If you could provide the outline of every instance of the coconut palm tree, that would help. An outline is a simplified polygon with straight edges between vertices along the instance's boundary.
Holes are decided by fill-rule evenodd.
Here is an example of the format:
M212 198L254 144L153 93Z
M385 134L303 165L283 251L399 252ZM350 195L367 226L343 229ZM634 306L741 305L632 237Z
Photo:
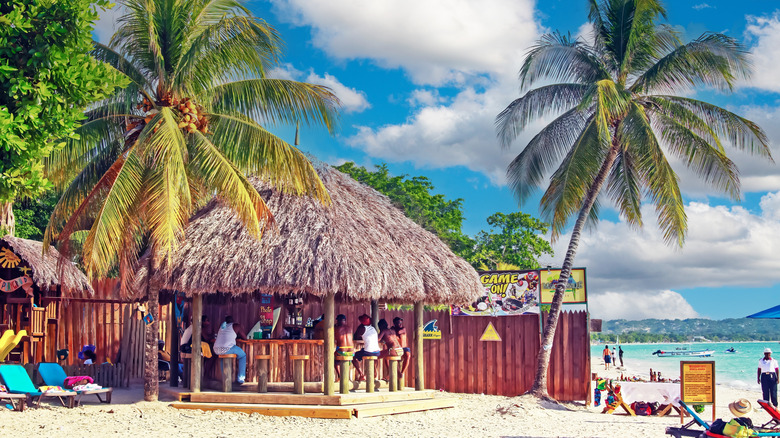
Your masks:
M673 28L659 23L666 11L658 0L590 0L589 20L593 30L592 42L586 42L558 33L546 35L527 54L519 74L522 87L528 91L500 113L495 121L501 145L507 148L532 120L550 115L556 117L533 138L507 168L508 182L522 204L548 178L547 188L540 201L541 214L550 221L553 240L560 236L575 213L576 219L542 340L532 394L547 398L547 376L550 354L564 293L583 227L597 221L601 189L628 223L639 228L643 223L640 207L644 200L653 204L666 242L683 246L687 225L684 204L670 156L732 199L740 198L740 184L737 167L726 155L724 145L771 159L766 136L756 124L720 107L686 96L698 85L730 92L736 81L749 75L748 53L736 40L721 34L708 33L684 45Z
M72 234L81 229L89 230L83 245L83 263L89 277L104 277L113 266L119 266L123 289L129 286L142 247L149 247L151 268L170 256L184 236L182 232L191 214L215 195L232 207L249 232L259 238L273 218L264 202L245 176L252 173L268 179L282 191L306 194L327 203L330 199L313 166L302 153L265 129L269 125L298 123L322 125L333 133L339 102L328 88L294 81L268 78L268 71L278 65L282 42L277 32L235 0L120 0L126 12L119 20L117 31L108 45L94 43L94 57L111 65L129 79L130 85L91 108L76 138L68 139L67 146L48 160L47 167L51 180L64 189L45 234L45 245L55 241L66 250ZM156 399L156 323L147 330L147 399ZM149 290L149 312L156 315L157 291Z

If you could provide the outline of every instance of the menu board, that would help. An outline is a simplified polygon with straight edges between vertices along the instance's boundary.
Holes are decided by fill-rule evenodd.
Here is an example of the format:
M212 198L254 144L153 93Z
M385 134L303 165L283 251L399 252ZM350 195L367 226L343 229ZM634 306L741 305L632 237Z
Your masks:
M715 404L715 361L680 361L681 386L680 391L682 401L688 404Z

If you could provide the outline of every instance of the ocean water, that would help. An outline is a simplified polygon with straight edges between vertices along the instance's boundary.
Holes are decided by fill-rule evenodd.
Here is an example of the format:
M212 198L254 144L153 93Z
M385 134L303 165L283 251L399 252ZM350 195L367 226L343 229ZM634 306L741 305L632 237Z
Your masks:
M760 385L756 383L756 375L759 361L763 356L763 350L768 347L773 351L773 357L780 362L780 344L776 341L764 342L715 342L711 343L697 342L689 344L622 344L625 367L630 371L626 377L635 375L649 380L650 369L661 372L663 378L680 378L680 361L715 361L716 384L742 389L760 391ZM674 357L658 357L652 353L658 350L666 351L675 349L686 345L689 350L712 350L716 352L710 357L702 358L688 357L684 358ZM605 344L593 344L591 347L592 363L595 369L603 369L602 352ZM737 353L725 353L726 348L735 347ZM608 344L611 349L618 345Z

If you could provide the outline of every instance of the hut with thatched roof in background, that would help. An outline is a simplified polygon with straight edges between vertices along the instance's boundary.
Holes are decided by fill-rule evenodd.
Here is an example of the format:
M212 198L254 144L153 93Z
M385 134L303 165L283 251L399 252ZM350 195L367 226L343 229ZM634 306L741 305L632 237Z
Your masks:
M64 258L52 247L44 256L41 242L9 236L5 236L0 241L0 330L27 331L27 337L23 340L18 359L22 362L45 359L53 360L54 342L58 334L59 324L60 305L63 298L72 297L87 297L93 295L93 288L85 275L75 264Z
M382 301L415 304L417 348L422 351L422 320L423 304L444 304L470 302L482 294L483 290L476 271L465 261L457 256L436 236L407 218L387 197L320 162L318 172L332 199L332 205L323 205L306 197L282 193L258 179L251 180L275 216L275 221L259 241L248 234L231 209L215 199L191 218L186 230L186 238L170 260L164 262L154 273L148 285L146 268L138 272L136 288L155 287L162 291L181 291L193 298L193 339L199 338L203 296L211 294L239 295L260 293L282 295L293 292L322 298L325 318L325 393L333 394L334 300ZM423 389L422 354L417 356L417 389ZM195 372L192 390L199 391L199 373ZM199 351L193 349L193 366L197 366Z

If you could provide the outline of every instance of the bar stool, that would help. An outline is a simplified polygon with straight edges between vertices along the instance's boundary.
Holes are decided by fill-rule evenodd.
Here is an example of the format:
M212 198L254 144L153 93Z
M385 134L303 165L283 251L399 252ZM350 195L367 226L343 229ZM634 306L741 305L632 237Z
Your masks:
M190 388L191 369L191 365L192 353L186 353L180 352L179 357L183 364L183 368L182 383L184 388Z
M347 346L339 347L340 354L335 354L335 359L338 363L340 374L340 394L348 394L349 392L350 379L349 378L350 364L354 357L353 351L353 347Z
M296 394L304 394L304 367L305 361L309 360L310 356L308 355L290 355L290 357L293 362L293 370L294 392Z
M366 356L362 358L365 363L364 366L364 373L366 377L366 392L371 393L375 392L375 361L379 358L375 356Z
M238 356L235 354L223 354L217 356L221 359L222 369L222 392L231 392L232 390L233 373L234 359Z
M261 355L255 355L256 367L258 383L257 388L258 393L268 393L268 377L269 363L271 358L271 354L263 354Z
M389 374L389 391L392 392L400 391L402 389L399 387L398 370L399 363L402 359L402 356L389 356L390 369Z

